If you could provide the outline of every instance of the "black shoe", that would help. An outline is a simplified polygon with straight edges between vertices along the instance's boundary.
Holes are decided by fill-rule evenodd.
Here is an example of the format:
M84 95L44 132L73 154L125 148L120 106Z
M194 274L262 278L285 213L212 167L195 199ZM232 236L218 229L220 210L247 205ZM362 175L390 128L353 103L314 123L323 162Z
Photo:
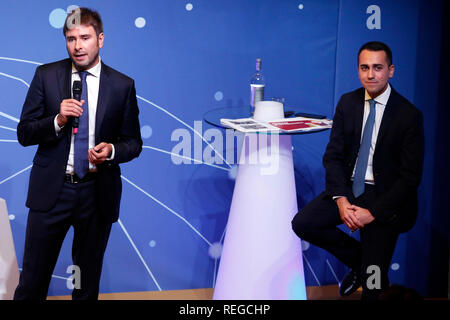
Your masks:
M339 294L342 296L348 296L355 292L361 285L362 283L360 272L352 269L344 278L340 284L339 287Z

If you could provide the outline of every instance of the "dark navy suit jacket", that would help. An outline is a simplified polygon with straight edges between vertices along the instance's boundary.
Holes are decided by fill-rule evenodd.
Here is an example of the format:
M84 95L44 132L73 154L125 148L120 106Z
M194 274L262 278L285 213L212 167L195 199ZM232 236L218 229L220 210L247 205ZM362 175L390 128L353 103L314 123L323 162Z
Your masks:
M375 183L376 202L368 209L379 222L389 224L400 232L405 232L413 226L417 218L418 204L417 190L421 180L424 157L424 141L423 118L422 113L405 98L398 93L391 86L392 90L385 109L378 134L373 159L373 171ZM341 97L336 109L329 141L323 160L326 171L326 187L325 196L346 196L351 199L352 191L352 183L351 178L359 150L361 137L364 109L365 88L360 88Z
M31 210L44 211L50 210L56 203L58 196L63 185L70 148L72 124L70 120L64 127L57 137L54 126L54 118L59 113L61 100L71 98L71 85L72 63L70 58L52 63L43 65L37 68L24 103L20 120L17 128L18 142L24 146L38 145L30 175L28 194L26 204ZM118 220L122 185L119 163L127 162L138 156L142 149L142 141L138 116L139 112L136 97L134 81L130 78L109 67L102 62L96 115L95 138L95 145L104 142L115 144L115 155L113 161L107 161L97 166L98 174L96 181L96 201L101 204L100 211L108 221L113 222Z

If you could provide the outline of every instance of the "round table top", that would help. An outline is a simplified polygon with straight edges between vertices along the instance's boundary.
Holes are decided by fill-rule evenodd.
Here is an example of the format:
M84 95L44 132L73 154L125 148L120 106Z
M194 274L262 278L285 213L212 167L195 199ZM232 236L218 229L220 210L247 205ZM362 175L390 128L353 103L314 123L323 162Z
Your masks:
M209 124L219 128L225 129L229 129L234 130L234 129L226 127L221 124L220 119L224 118L229 119L233 119L248 118L252 117L251 112L250 106L246 107L226 107L216 108L205 112L203 116L203 120ZM273 132L259 132L257 133L270 134L293 135L304 134L308 134L315 133L327 130L330 128L320 128L320 129L304 131L294 132L279 132L281 131ZM288 108L289 110L285 111L285 116L289 114L292 116L301 110L295 110L292 108Z

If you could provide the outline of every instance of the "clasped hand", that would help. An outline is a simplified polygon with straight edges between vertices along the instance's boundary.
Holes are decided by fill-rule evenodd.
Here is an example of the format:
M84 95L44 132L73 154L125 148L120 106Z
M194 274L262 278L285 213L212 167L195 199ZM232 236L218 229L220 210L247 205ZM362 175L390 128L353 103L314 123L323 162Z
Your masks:
M364 227L366 225L370 223L375 219L372 215L369 210L355 205L350 204L346 197L339 197L336 202L338 206L339 210L340 217L343 222L352 232Z
M97 165L102 163L108 159L111 155L112 151L112 146L108 143L102 142L90 150L89 151L88 156L89 160L92 164Z
M84 100L79 101L75 99L64 99L60 105L60 111L57 118L58 125L61 127L65 125L68 121L68 117L79 117L83 114L83 109L82 107L85 102ZM92 164L97 165L103 163L106 159L110 157L112 153L112 147L109 143L102 142L93 148L89 150L88 156L89 160Z

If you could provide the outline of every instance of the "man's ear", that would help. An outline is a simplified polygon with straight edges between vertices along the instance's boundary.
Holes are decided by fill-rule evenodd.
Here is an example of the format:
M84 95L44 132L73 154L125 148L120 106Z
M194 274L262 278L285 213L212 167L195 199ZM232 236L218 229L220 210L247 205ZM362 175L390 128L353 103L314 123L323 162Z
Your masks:
M103 47L104 39L104 34L103 32L99 34L98 37L98 44L99 48L102 48Z
M394 73L395 69L395 67L392 63L389 67L389 78L393 78Z

